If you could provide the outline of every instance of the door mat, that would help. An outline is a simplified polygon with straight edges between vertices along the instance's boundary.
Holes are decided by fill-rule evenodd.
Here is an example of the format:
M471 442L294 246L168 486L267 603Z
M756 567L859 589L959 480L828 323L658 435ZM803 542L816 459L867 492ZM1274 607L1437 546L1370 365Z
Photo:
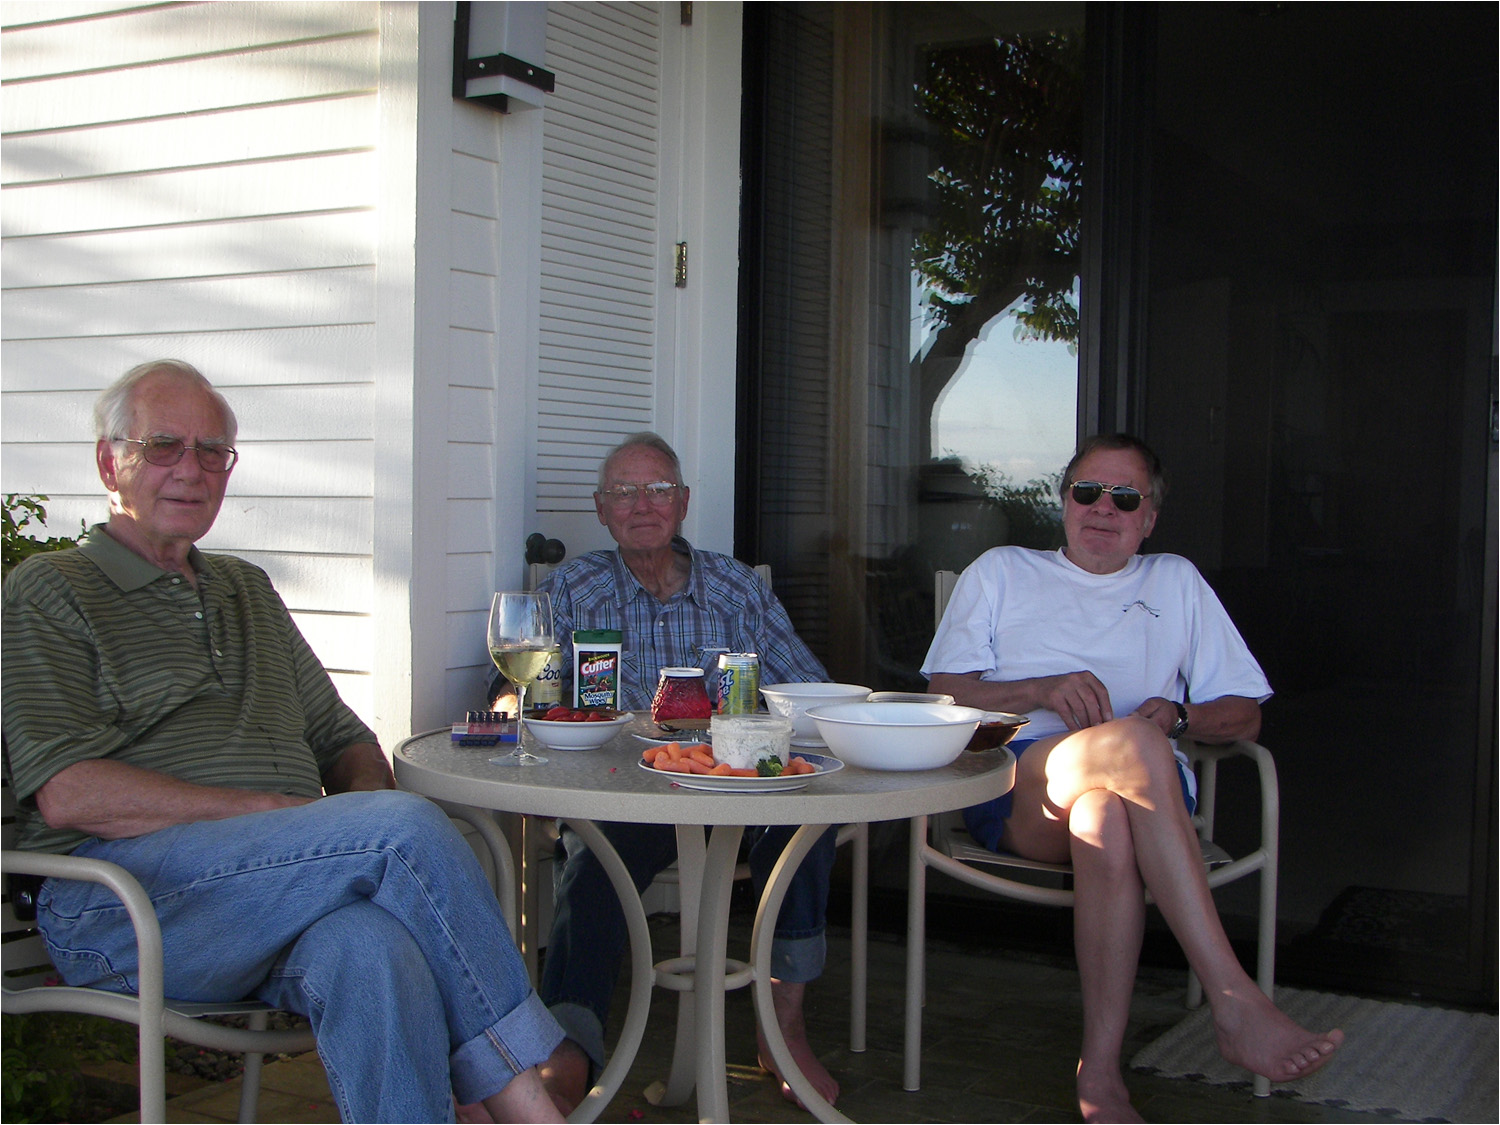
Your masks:
M1273 1091L1304 1102L1376 1114L1407 1121L1454 1122L1493 1122L1500 1119L1500 1092L1497 1088L1497 1021L1494 1015L1379 1001L1279 987L1276 992L1277 1005L1302 1026L1319 1030L1342 1028L1346 1042L1328 1064L1310 1076L1273 1087ZM1207 1004L1137 1054L1131 1064L1135 1070L1223 1086L1250 1086L1250 1074L1223 1061L1217 1051Z

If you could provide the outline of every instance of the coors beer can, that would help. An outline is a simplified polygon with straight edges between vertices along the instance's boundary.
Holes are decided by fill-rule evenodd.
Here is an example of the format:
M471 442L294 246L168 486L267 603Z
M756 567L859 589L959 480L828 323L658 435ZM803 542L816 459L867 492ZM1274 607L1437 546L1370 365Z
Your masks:
M758 710L759 696L759 670L758 655L754 653L725 653L718 658L720 671L717 690L717 711L721 714L754 714Z
M562 670L563 666L560 646L555 646L551 651L548 661L528 691L528 703L536 708L544 710L562 703Z

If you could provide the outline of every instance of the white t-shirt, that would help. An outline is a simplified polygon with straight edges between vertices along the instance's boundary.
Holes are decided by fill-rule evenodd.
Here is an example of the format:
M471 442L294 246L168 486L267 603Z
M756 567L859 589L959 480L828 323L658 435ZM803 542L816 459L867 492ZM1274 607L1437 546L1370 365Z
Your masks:
M925 674L980 672L982 681L1003 682L1088 670L1107 687L1114 716L1126 716L1147 698L1205 702L1229 695L1264 701L1272 694L1269 684L1214 592L1189 561L1173 554L1135 556L1119 572L1097 576L1076 566L1061 553L1008 546L989 549L961 574L921 671ZM1031 711L1025 737L1042 738L1068 729L1055 711Z

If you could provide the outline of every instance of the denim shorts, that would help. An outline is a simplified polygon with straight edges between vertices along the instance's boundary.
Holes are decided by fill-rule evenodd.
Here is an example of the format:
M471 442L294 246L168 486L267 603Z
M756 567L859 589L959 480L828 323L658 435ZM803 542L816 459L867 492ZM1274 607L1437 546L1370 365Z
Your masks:
M990 801L965 809L963 814L966 827L975 841L991 851L1000 852L1004 825L1012 811L1012 793L1008 792ZM1180 758L1175 758L1184 802L1190 816L1196 812L1196 777ZM1037 739L1016 739L1006 745L1019 761L1021 756Z

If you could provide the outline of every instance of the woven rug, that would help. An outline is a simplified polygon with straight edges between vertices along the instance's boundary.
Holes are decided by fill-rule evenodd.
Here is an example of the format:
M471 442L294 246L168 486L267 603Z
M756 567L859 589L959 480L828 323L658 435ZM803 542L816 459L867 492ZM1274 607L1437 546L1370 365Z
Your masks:
M1295 1082L1273 1086L1273 1091L1302 1101L1414 1121L1491 1123L1500 1120L1500 1092L1497 1088L1497 1025L1496 1016L1279 988L1276 993L1277 1004L1302 1026L1315 1029L1343 1028L1347 1039L1338 1053L1322 1070ZM1133 1069L1212 1084L1249 1086L1249 1073L1224 1062L1217 1052L1208 1008L1206 1004L1138 1053L1132 1061Z

